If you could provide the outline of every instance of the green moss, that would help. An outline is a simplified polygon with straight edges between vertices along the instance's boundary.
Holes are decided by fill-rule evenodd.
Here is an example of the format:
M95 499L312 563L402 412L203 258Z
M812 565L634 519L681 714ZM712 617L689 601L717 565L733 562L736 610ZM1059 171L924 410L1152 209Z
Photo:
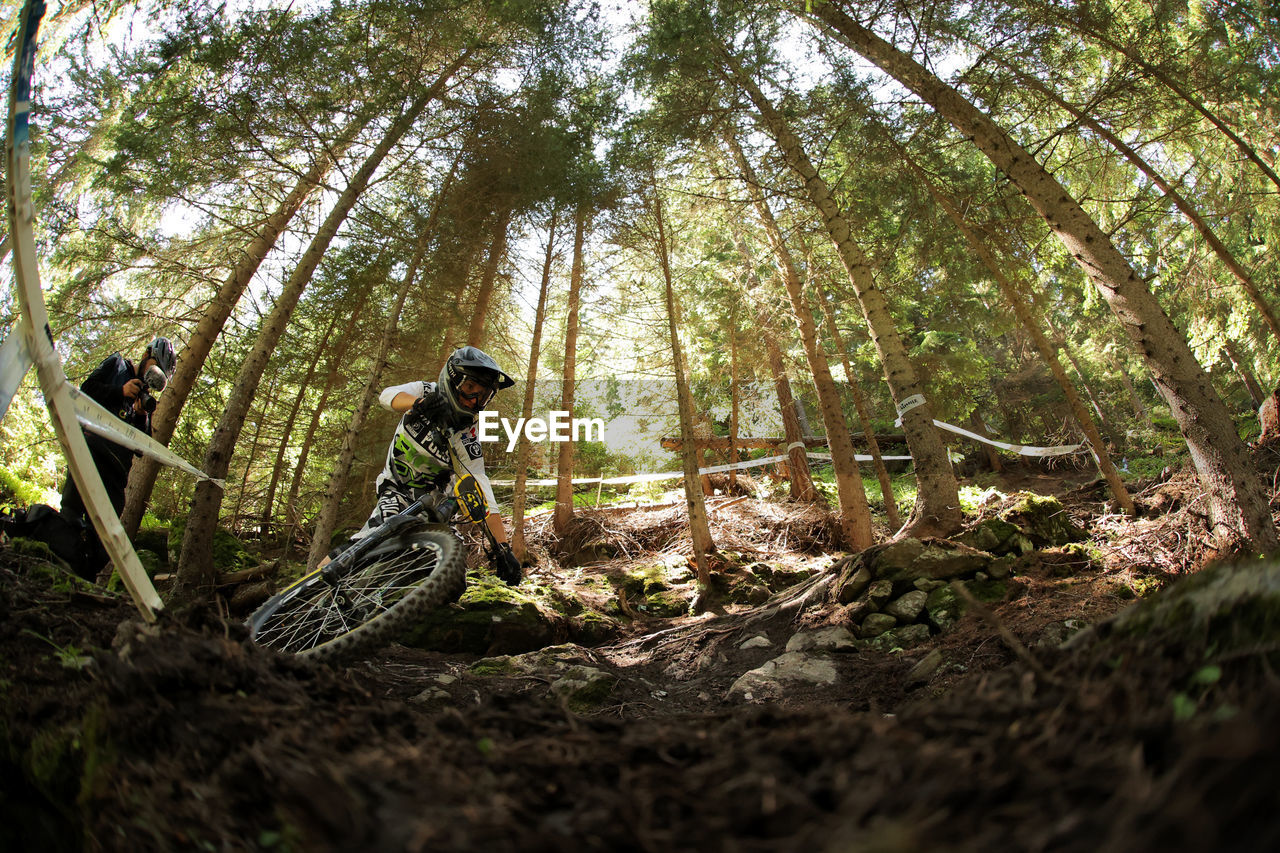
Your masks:
M678 590L665 590L648 597L644 606L645 611L648 615L659 618L667 618L688 615L690 604L690 597L685 593Z
M512 656L507 655L492 657L487 657L477 661L468 668L470 672L479 676L506 676L519 674L521 670Z

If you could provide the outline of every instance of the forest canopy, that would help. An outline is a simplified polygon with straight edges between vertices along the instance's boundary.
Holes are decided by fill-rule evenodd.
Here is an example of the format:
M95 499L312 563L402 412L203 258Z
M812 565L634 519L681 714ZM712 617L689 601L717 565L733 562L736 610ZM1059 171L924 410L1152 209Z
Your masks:
M1124 479L1188 458L1205 490L1216 549L1273 552L1280 541L1246 451L1276 377L1277 97L1279 31L1263 4L1212 2L857 3L853 0L612 2L528 0L291 3L67 2L49 9L35 75L32 150L40 269L56 347L75 383L114 351L134 359L157 334L175 341L179 367L154 416L155 437L227 484L223 492L142 459L134 466L124 520L132 533L146 517L221 525L239 535L309 543L312 563L334 533L365 518L393 419L372 402L381 386L435 377L449 351L480 345L521 381L493 405L510 420L563 408L607 424L601 440L553 444L499 441L485 453L502 504L551 501L550 489L518 481L665 473L789 452L791 496L804 496L809 463L850 547L863 548L905 523L917 535L954 533L961 515L953 460L984 446L934 427L935 420L1017 446L1080 445L1075 461L1098 469L1118 510L1133 511ZM66 471L32 373L5 415L0 460L7 480L53 498ZM881 455L912 456L913 482L895 498ZM6 263L4 332L13 331L17 308ZM642 503L662 489L618 486L609 492ZM773 445L740 448L715 438L776 437ZM794 451L810 437L829 461ZM6 28L13 30L20 4L4 3Z

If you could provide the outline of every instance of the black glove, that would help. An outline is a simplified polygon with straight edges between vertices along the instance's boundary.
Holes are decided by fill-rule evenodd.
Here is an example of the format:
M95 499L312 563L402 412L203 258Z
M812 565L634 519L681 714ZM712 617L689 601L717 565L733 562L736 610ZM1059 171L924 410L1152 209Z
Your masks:
M515 557L508 543L498 543L490 555L492 566L498 578L510 586L518 585L522 578L522 568L519 562Z
M439 422L448 410L448 405L442 394L437 389L417 399L412 405L409 413L420 421L431 424Z

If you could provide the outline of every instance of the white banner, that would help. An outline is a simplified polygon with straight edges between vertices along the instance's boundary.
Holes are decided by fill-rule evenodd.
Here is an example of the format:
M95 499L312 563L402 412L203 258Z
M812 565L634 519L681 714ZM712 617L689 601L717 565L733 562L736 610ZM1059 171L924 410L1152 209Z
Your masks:
M69 386L77 418L84 428L113 442L156 459L165 464L181 469L203 480L209 480L221 488L225 488L225 481L213 479L143 432L122 421L91 398L74 387Z
M28 342L28 331L29 323L25 316L21 316L0 345L0 420L4 416L17 391L33 362Z

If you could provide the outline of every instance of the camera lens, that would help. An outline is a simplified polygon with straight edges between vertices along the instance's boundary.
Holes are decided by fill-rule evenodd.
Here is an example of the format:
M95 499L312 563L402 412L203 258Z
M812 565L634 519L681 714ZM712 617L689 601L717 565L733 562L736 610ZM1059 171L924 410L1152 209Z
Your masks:
M163 391L167 383L167 378L164 372L156 365L151 365L145 372L143 378L146 384L156 393Z
M142 407L145 412L149 414L154 413L157 406L157 402L153 396L145 395L142 402Z

